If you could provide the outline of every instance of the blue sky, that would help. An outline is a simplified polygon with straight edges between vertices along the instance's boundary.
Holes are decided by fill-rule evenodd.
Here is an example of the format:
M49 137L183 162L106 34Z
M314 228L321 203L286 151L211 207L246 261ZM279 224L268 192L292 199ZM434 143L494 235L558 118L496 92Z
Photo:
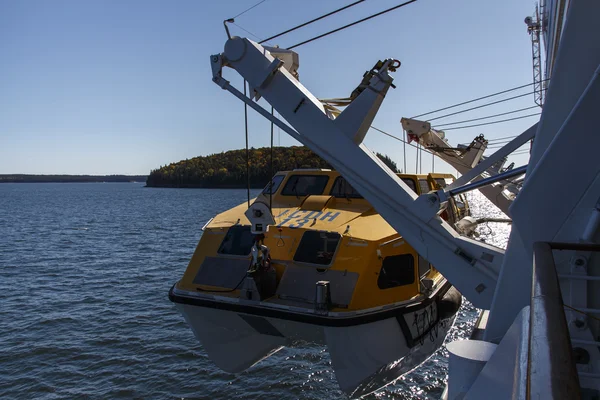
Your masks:
M222 51L226 36L221 22L255 4L259 0L203 1L103 0L0 1L0 173L87 174L147 174L153 168L179 160L244 147L243 103L211 82L209 55ZM373 125L401 137L400 117L415 115L532 81L531 45L523 19L533 11L534 1L423 0L297 49L300 56L300 79L318 98L345 97L359 84L363 73L381 58L398 58L403 66L394 74L397 88L389 92ZM263 38L347 4L352 0L304 1L268 0L235 20L241 27ZM368 0L359 5L274 41L284 47L400 3L396 0ZM517 135L536 121L535 117L500 124L446 132L451 143L465 143L481 132L489 138ZM442 120L452 122L495 114L534 105L532 95ZM371 130L365 141L372 150L386 153L402 167L402 144ZM250 115L250 146L268 146L270 125L251 110ZM407 154L408 173L415 170L415 155L412 147ZM241 78L231 70L226 77L241 88ZM423 172L431 170L431 155L424 156ZM282 132L280 145L291 145L295 142ZM440 161L436 160L437 171L453 171ZM523 155L513 157L517 164L526 163L527 157ZM247 36L245 32L232 25L232 34ZM525 93L527 89L497 98Z

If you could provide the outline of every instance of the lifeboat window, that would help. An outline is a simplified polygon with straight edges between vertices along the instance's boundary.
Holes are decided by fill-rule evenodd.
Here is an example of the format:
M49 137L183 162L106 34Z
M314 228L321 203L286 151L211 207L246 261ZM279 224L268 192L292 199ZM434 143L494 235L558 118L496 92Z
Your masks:
M431 265L426 259L419 255L418 260L418 264L419 276L422 278L427 275L429 274Z
M253 244L254 244L254 237L250 230L250 226L235 225L229 228L229 229L218 250L218 254L245 256L249 255Z
M303 235L298 247L294 256L294 261L298 262L321 265L330 265L332 261L341 236L339 233L333 232L311 231L306 231Z
M272 180L267 185L264 189L262 193L265 194L272 194L276 193L282 181L283 181L284 175L277 175L272 178Z
M382 264L377 283L380 289L386 289L415 283L415 271L414 258L412 254L404 254L385 257Z
M429 183L426 179L419 179L419 184L421 192L421 194L424 194L429 193L430 190Z
M324 189L327 184L329 177L325 175L292 175L287 181L282 191L281 195L294 196L319 195L323 194Z
M335 181L331 190L330 195L340 198L363 198L346 180L346 179L340 176Z
M446 180L442 178L435 178L435 182L442 188L445 188L447 185Z
M467 206L466 205L467 201L465 196L461 194L462 195L456 196L454 198L454 202L455 200L456 207L463 211L466 211Z
M416 189L416 185L414 180L409 178L401 178L404 183L411 188L414 192L418 194Z

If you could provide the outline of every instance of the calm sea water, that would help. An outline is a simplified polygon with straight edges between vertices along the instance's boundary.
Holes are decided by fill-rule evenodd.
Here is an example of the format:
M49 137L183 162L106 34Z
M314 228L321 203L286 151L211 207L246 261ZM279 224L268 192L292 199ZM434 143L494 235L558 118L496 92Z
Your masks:
M337 386L328 354L324 347L314 346L283 350L238 376L222 372L211 362L167 296L170 286L181 277L200 237L202 225L215 214L245 201L245 190L151 189L137 183L101 184L0 184L0 399L123 398L166 399L308 399L345 398ZM445 384L448 352L441 350L419 369L368 398L401 399L438 399ZM474 324L475 309L466 301L450 335L451 339L468 336ZM490 243L505 244L508 229L495 224L480 230ZM471 204L476 214L498 215L498 211L476 194Z

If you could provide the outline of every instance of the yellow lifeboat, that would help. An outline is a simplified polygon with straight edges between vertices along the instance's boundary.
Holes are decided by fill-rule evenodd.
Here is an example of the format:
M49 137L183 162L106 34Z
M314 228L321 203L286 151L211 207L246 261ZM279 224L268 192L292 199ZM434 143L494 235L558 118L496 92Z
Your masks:
M279 172L253 203L264 206L273 218L263 233L253 233L245 203L216 216L205 225L201 239L181 280L170 289L169 296L183 315L209 356L219 368L232 373L241 372L285 346L309 342L327 345L340 389L352 396L360 396L379 389L415 367L434 353L442 344L460 306L462 297L441 274L412 248L338 172L320 169ZM447 174L412 175L399 173L400 178L419 195L443 187L454 178ZM470 213L466 199L452 200L442 216L452 224Z

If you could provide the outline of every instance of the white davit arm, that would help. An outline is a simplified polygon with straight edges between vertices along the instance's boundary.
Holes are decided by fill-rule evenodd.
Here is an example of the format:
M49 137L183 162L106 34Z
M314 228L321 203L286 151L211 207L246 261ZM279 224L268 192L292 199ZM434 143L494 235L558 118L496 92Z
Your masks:
M537 127L537 123L519 135L489 157L484 157L483 153L487 148L487 142L482 135L476 137L469 146L462 146L454 149L445 138L444 132L432 129L429 122L406 118L402 118L401 123L410 140L414 140L456 169L462 176L445 189L446 191L473 181L491 177L502 172L506 157L533 137ZM520 189L519 179L501 181L492 185L484 186L479 189L488 199L507 215L509 215L509 209Z
M397 60L386 60L378 62L372 70L366 74L353 100L337 118L330 118L321 102L312 94L287 70L287 66L259 44L245 38L233 37L226 42L224 53L211 56L213 81L239 98L327 161L345 177L353 187L361 193L385 219L417 252L434 265L478 308L489 308L493 297L499 270L504 253L501 249L460 236L437 215L443 210L438 195L431 193L419 197L373 154L362 142L393 80L389 73L401 65ZM272 116L265 110L233 88L222 76L222 66L234 68L248 83L252 89L251 96L263 98L272 105L292 128Z

